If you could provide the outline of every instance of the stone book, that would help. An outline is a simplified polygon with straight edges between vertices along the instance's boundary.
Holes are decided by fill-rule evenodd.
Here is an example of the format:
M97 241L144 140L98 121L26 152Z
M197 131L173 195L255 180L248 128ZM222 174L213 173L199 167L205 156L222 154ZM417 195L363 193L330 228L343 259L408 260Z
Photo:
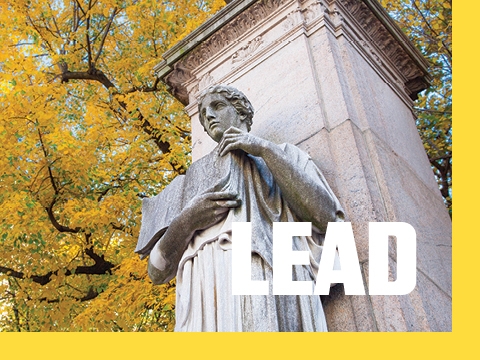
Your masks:
M139 237L135 251L142 259L148 256L153 247L156 243L163 235L174 218L178 216L182 210L187 206L188 202L196 196L207 192L218 191L223 191L227 185L232 161L232 154L229 153L222 157L218 156L218 152L216 149L195 162L190 166L185 175L179 175L159 194L151 198L144 198L142 202L142 222Z

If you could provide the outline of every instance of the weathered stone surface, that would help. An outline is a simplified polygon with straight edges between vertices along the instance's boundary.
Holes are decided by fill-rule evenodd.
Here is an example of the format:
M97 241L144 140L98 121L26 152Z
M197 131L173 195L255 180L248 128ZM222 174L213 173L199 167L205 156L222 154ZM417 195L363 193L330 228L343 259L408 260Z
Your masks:
M323 304L328 328L330 332L349 332L358 331L355 321L355 317L350 299L350 298L343 295L344 294L343 285L339 284L332 288L328 297L324 297Z
M350 121L346 121L331 131L329 138L330 149L337 169L337 177L336 181L338 189L338 195L341 200L346 212L348 221L351 221L355 236L359 261L364 262L368 257L368 221L377 221L376 213L372 202L363 168L361 159L354 133L354 127Z
M168 190L162 192L156 196L151 198L144 198L142 202L142 224L135 252L145 256L150 252L153 246L161 237L170 224L181 212L188 204L191 199L208 191L211 190L212 186L222 181L229 173L232 166L230 157L204 156L203 158L193 163L189 168L186 175L178 175L168 186ZM205 181L198 181L198 179L208 179Z
M167 75L173 92L187 105L186 110L192 119L193 159L198 159L213 149L215 144L203 130L198 120L196 98L201 90L215 83L229 83L241 88L250 99L257 112L251 133L278 143L294 143L307 152L322 171L346 211L347 220L352 222L358 252L364 275L368 280L368 221L405 221L415 228L418 240L417 267L417 288L407 296L344 296L342 285L334 286L331 295L323 298L328 326L331 331L451 331L451 221L445 209L416 128L411 108L412 100L428 81L425 61L374 0L332 0L319 2L312 0L231 1L218 18L214 17L179 46L167 52L165 63L157 68L162 77ZM395 246L389 248L391 259L396 259Z
M417 288L421 298L421 303L417 302L414 304L425 312L428 322L431 331L438 331L447 332L452 331L452 297L444 292L434 283L424 275L422 271L417 271Z
M433 330L428 321L427 315L423 306L422 298L418 287L409 294L405 296L399 296L399 300L402 310L407 328L407 331L413 331L417 332L422 331L431 331ZM449 329L448 327L444 327L444 329Z
M276 143L299 143L324 127L320 103L316 95L315 85L310 68L303 65L308 55L304 39L298 37L288 44L292 48L291 52L278 52L272 57L265 59L261 64L252 68L234 83L236 87L242 88L247 96L255 99L253 104L256 112L252 133ZM197 124L193 126L193 145L194 159L199 158L206 151L210 151L215 145ZM277 73L279 77L264 77L266 67ZM197 111L196 107L189 107L193 124L197 116ZM277 88L290 90L283 92L276 91L270 92L264 90ZM292 67L298 70L292 73ZM256 80L262 79L261 84Z
M379 180L372 163L372 159L375 154L375 149L369 146L369 137L370 131L368 130L361 131L352 121L352 127L353 133L357 147L359 156L361 160L363 172L370 196L370 200L372 203L373 208L372 213L372 221L379 222L389 221L387 215L387 209L378 182Z
M417 271L417 285L413 291L407 295L393 296L370 296L374 314L375 321L379 331L451 331L452 314L451 311L451 297L430 281L421 271ZM396 262L390 257L389 262L390 275L391 279L396 279ZM366 281L368 284L368 261L363 266L363 270L366 276Z
M174 94L187 105L190 99L188 95L188 83L192 77L195 69L215 57L221 52L223 56L233 42L243 39L249 32L263 30L269 26L278 25L278 19L285 19L282 29L296 31L300 25L303 32L309 34L328 24L331 30L348 33L365 48L363 52L381 66L383 57L392 64L394 69L400 72L406 95L412 98L427 85L427 63L406 37L376 2L371 0L356 1L352 0L339 0L326 3L318 3L312 0L300 2L289 0L231 1L225 8L171 49L164 56L165 60L154 69L162 79L166 78ZM246 41L241 48L248 46ZM371 41L372 45L366 45Z
M383 194L388 194L394 214L390 221L401 221L409 223L415 228L417 235L417 253L418 269L423 272L447 293L451 295L451 221L445 209L438 189L432 191L419 179L407 163L381 142L374 139L379 160L378 171L381 172L378 177L383 177L385 183L379 182Z
M308 252L309 263L291 268L293 281L314 281L322 251L326 231L329 223L344 220L344 212L321 172L309 156L291 144L278 145L248 133L252 125L253 109L245 95L231 86L218 85L211 87L201 95L199 108L200 122L208 134L218 145L212 152L192 164L184 177L178 178L153 200L145 200L141 234L136 251L142 255L150 254L148 273L155 284L165 283L176 276L176 331L327 331L327 325L319 296L292 294L274 295L268 292L252 295L247 291L239 295L233 295L234 245L248 239L234 237L234 223L251 223L250 239L252 278L258 280L272 281L274 260L274 223L309 221L313 228L310 236L293 236L292 243L293 249Z
M378 331L399 331L403 332L408 330L403 311L401 306L400 297L395 295L389 296L383 296L375 295L369 297L372 305L375 321ZM365 262L362 267L365 274L365 278L368 285L369 274L368 262Z
M349 102L346 101L343 89L347 86L344 82L342 63L337 59L338 53L338 45L333 34L324 27L309 37L309 44L313 60L312 62L315 69L319 90L319 99L324 106L324 110L326 118L327 129L332 129L351 117L348 108ZM329 106L328 104L334 104L334 106Z
M337 168L332 154L330 148L329 138L330 136L327 130L324 128L318 132L313 134L308 138L299 143L296 144L298 147L310 155L319 168L323 173L328 182L336 194L338 194L337 175Z
M255 98L256 120L252 129L253 133L277 143L289 142L297 143L307 138L312 134L320 130L323 126L321 111L315 92L315 85L309 68L302 65L307 57L304 39L298 38L289 44L292 52L285 52L279 53L273 58L266 59L262 67L257 66L236 83L239 87L243 86L252 89L248 92ZM269 68L278 73L278 77L264 77L264 68ZM256 83L256 79L262 78L262 87L258 86L246 85ZM264 90L277 88L290 90L286 92L275 91L271 92ZM293 73L291 69L299 69Z
M357 331L364 332L369 332L378 331L375 320L373 315L373 311L371 303L371 299L367 296L344 296L350 299L353 308L354 320L356 325Z
M432 177L429 162L418 134L411 108L412 103L405 103L384 79L378 76L377 72L362 60L362 56L348 43L344 48L343 62L351 69L343 74L349 78L348 84L350 91L354 92L353 97L354 101L358 103L355 107L358 111L349 118L362 130L369 129L373 135L380 139L390 147L398 156L402 157L417 174L420 179L432 190L437 190L438 186Z

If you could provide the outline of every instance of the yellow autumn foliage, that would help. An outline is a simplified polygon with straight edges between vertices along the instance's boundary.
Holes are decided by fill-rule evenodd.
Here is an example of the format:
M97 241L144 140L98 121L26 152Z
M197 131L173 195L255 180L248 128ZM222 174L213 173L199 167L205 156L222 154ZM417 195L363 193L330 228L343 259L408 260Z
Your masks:
M226 4L221 0L193 1L112 0L0 0L0 199L0 331L172 331L174 323L175 283L154 287L146 274L146 265L134 253L141 217L141 198L159 193L176 175L184 172L190 163L190 125L181 105L171 97L152 72L153 66L161 61L161 54Z
M431 87L420 94L414 105L414 111L417 118L417 127L446 205L452 215L452 53L452 0L381 0L380 2L394 19L398 22L399 26L422 53L429 63L429 72L431 76Z
M146 275L146 264L133 253L141 221L141 198L157 194L177 175L184 172L190 164L190 124L181 104L174 100L152 74L152 67L162 60L160 55L226 4L220 0L0 0L0 231L0 331L172 331L174 324L175 302L175 282L154 287ZM451 0L380 0L431 63L432 88L421 94L415 105L419 130L447 205L451 203Z

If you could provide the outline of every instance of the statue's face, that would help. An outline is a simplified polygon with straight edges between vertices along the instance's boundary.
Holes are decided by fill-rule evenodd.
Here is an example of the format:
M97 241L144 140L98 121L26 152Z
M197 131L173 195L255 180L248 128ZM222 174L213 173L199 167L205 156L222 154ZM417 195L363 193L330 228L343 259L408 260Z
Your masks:
M240 114L239 114L235 108L223 95L216 93L207 94L203 100L201 106L201 115L203 118L203 125L207 133L214 141L219 142L227 129L233 126L247 131L247 125Z

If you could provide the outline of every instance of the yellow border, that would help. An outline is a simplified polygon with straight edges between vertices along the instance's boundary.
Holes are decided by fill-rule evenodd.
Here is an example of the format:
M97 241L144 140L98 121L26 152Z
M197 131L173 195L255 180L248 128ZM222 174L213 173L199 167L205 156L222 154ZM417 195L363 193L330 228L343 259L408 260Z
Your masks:
M267 359L333 359L382 359L389 358L432 359L449 359L456 355L467 354L465 345L468 340L458 330L453 333L301 333L289 334L285 333L265 334L192 333L188 334L170 333L103 333L99 334L89 333L57 333L1 334L2 358L7 359L95 360L126 359L215 359L238 358L247 360L260 358Z
M285 358L324 358L380 359L393 357L431 359L443 359L478 353L478 335L474 332L479 323L479 303L476 290L478 281L472 276L480 272L475 265L480 262L477 230L470 230L468 224L480 222L475 218L480 179L476 172L479 151L469 144L479 145L480 100L478 96L479 81L478 70L480 61L478 39L478 31L480 11L480 2L473 0L455 0L454 5L454 24L455 78L454 82L455 166L454 267L454 320L452 333L377 333L373 334L357 333L301 334L162 334L158 333L138 334L42 333L38 334L0 334L1 356L5 359L125 359L207 358L211 359L237 357L248 359L261 357L266 359Z

